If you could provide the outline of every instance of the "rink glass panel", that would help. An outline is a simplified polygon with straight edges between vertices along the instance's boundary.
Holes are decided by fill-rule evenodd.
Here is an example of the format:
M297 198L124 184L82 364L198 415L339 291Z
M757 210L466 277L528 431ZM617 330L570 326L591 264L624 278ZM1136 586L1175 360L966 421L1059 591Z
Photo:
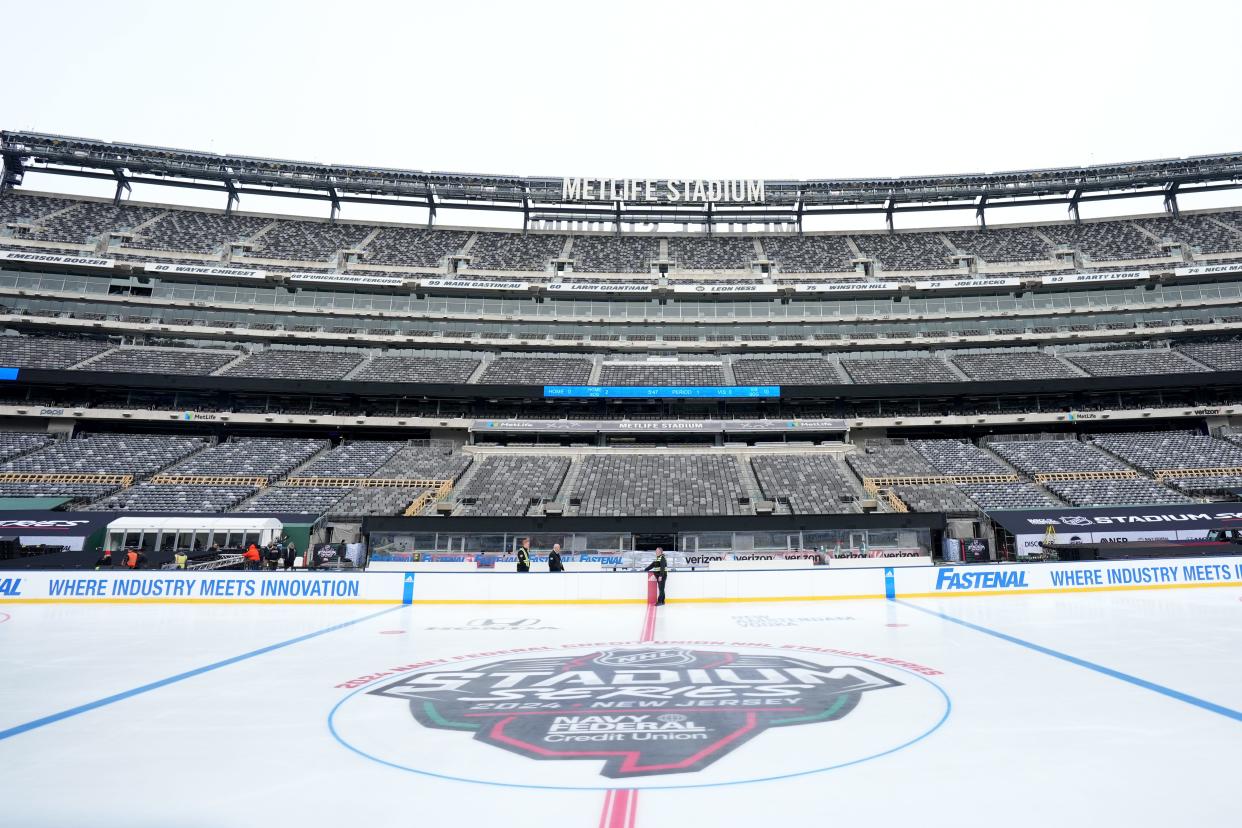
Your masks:
M413 532L374 532L368 537L371 561L412 561L416 556L474 556L484 551L497 556L514 553L522 538L530 537L532 551L545 552L558 542L565 553L588 554L628 554L635 550L635 533L533 532L527 533ZM740 552L781 552L822 549L828 552L854 553L888 549L917 550L930 556L932 550L931 531L927 529L886 529L842 528L807 531L796 529L784 530L689 532L677 533L674 551L689 554Z

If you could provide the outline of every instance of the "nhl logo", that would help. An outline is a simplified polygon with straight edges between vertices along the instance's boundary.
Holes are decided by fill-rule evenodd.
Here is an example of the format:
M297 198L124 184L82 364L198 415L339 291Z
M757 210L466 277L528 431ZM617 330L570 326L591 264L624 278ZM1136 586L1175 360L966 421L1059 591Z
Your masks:
M337 704L329 715L329 728L347 748L390 767L461 781L543 788L671 788L751 781L829 770L888 755L934 731L949 715L948 697L935 683L916 672L873 659L797 645L749 645L680 642L640 644L567 645L505 657L499 653L454 657L365 684Z
M654 666L670 666L690 664L695 660L694 656L685 650L679 649L647 649L627 651L610 651L594 659L594 663L604 666L626 667L639 665Z

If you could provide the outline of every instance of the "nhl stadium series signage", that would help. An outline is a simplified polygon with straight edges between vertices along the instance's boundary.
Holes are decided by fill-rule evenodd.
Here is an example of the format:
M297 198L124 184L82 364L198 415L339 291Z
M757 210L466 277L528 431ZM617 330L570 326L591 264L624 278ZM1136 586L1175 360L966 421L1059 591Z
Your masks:
M1242 262L1236 262L1227 264L1209 265L1177 268L1173 269L1176 276L1198 276L1242 272Z
M814 418L795 420L764 419L746 420L474 420L468 431L499 433L600 433L617 434L643 432L674 433L709 433L846 431L848 427L843 419Z
M1040 280L1041 284L1059 284L1128 281L1143 281L1150 278L1150 272L1145 270L1136 270L1132 271L1122 271L1087 273L1073 273L1048 275L1042 276Z
M654 398L775 398L780 396L780 386L569 386L545 385L543 397L548 398L614 398L631 399Z
M261 270L223 267L148 262L143 265L145 272L150 273L212 277L222 277L243 279L260 280L266 278L266 272Z
M1204 538L1210 529L1242 526L1242 511L1237 503L1193 504L1029 510L1007 510L988 512L988 516L1014 535L1019 555L1030 555L1042 552L1040 546L1050 528L1056 533L1057 543L1098 543L1167 540L1195 540Z
M675 179L661 180L613 179L607 178L562 178L561 201L636 202L688 203L740 203L761 204L766 202L765 183L763 179L735 180Z
M31 251L0 251L0 260L22 262L98 268L113 268L116 263L114 259L103 259L90 257L55 254L42 254Z
M595 789L612 784L644 789L729 784L809 773L880 757L915 742L941 725L948 716L949 698L930 678L942 674L935 668L880 654L792 643L754 645L680 640L623 644L613 643L535 644L485 653L451 654L399 667L376 664L367 675L336 685L353 692L334 706L328 723L338 739L362 756L392 768L461 780L488 781L494 754L506 753L504 784L536 787Z
M288 280L292 282L308 282L363 286L401 287L405 284L405 278L393 276L332 273L315 273L299 272L288 275Z

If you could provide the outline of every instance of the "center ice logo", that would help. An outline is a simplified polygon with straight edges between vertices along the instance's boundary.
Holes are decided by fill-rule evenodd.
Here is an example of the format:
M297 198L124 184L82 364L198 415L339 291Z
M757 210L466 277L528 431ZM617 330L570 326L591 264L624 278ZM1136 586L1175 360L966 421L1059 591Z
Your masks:
M865 666L820 664L774 653L747 654L661 647L601 650L585 654L501 660L458 671L440 670L412 673L368 693L407 702L410 714L423 728L472 732L474 740L530 758L542 760L604 760L600 775L616 779L701 771L768 730L841 720L852 712L867 691L903 686L900 682Z

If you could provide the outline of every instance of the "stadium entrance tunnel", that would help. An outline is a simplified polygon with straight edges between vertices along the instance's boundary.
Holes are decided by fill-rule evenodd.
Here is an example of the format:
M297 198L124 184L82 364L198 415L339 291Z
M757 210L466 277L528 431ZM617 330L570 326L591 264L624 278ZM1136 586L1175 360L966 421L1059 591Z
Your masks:
M670 533L645 533L633 535L634 551L653 551L658 547L670 551L676 548L677 536Z

